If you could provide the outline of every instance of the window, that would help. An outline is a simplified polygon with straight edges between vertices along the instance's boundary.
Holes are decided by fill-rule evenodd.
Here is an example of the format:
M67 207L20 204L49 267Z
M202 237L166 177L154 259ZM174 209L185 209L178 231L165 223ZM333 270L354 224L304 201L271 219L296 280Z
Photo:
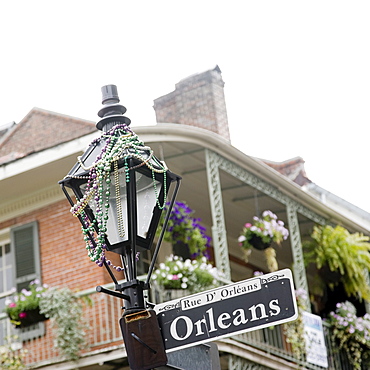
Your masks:
M40 259L37 224L38 223L34 222L33 223L20 226L11 230L11 245L14 252L14 259L15 263L14 267L14 285L19 292L22 288L27 288L30 282L37 278L40 279Z
M2 312L5 307L5 296L10 293L11 290L14 285L13 283L12 258L10 242L9 235L8 233L0 234L0 312Z
M34 222L10 229L0 231L0 313L5 306L5 300L12 292L13 287L18 291L24 288L27 288L30 282L36 278L40 279L41 273L37 222ZM44 334L44 324L40 323L27 328L21 329L17 329L17 334L24 340L31 339ZM1 319L0 324L0 343L6 335L9 335L10 326L7 326L5 322Z

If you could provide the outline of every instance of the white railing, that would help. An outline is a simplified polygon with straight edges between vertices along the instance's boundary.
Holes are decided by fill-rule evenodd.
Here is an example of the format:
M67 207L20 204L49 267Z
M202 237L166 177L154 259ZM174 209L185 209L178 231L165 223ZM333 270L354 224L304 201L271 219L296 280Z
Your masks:
M118 346L123 346L123 342L119 324L119 320L122 315L122 301L118 298L109 295L97 293L94 288L80 293L79 296L88 295L92 303L91 305L85 305L83 318L86 325L85 336L88 347L81 352L84 357L97 351L109 350ZM26 365L39 366L42 364L50 364L62 361L63 357L59 351L54 345L54 339L51 326L51 320L36 324L23 329L15 329L5 313L0 314L0 345L5 345L6 338L10 338L12 342L12 346L20 349L27 350L25 361Z

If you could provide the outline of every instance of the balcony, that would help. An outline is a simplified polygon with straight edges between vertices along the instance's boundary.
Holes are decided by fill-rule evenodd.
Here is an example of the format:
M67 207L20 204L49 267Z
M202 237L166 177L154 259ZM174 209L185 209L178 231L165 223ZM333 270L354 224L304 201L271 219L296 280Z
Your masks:
M121 332L118 322L122 314L122 304L121 300L104 294L96 293L95 288L79 293L80 296L88 296L92 302L91 306L87 305L84 310L84 321L86 324L86 336L87 348L82 351L81 355L80 366L89 369L89 366L95 363L100 363L126 357L126 353L123 344ZM25 362L28 367L36 368L55 369L57 364L65 362L62 355L54 345L54 341L51 324L51 320L36 324L23 329L15 329L6 315L2 313L0 315L0 345L5 345L5 338L11 336L15 336L19 337L12 346L20 351L21 349L27 351ZM75 369L75 363L65 363L61 369Z
M103 364L113 363L119 360L123 370L128 368L125 349L123 344L121 332L118 323L122 313L120 299L105 294L97 293L93 288L80 293L81 296L89 296L93 304L84 309L84 319L86 323L86 336L88 347L82 351L78 365L80 369L95 369L94 363L101 370L110 369ZM222 369L229 369L238 368L246 363L254 363L278 369L295 369L299 366L303 369L319 370L324 368L307 363L304 359L298 359L294 357L290 346L285 340L281 324L273 328L267 328L253 331L222 340L217 341L220 355ZM14 335L18 335L19 339L13 343L13 347L16 351L27 350L25 361L26 365L35 369L74 369L77 365L72 362L66 362L63 357L54 346L50 320L32 326L24 329L15 329L5 314L0 313L0 344L4 346L4 338ZM336 351L329 339L330 328L324 325L324 329L329 363L328 370L352 370L345 357ZM152 295L157 302L164 293L157 291ZM106 288L113 288L108 284Z

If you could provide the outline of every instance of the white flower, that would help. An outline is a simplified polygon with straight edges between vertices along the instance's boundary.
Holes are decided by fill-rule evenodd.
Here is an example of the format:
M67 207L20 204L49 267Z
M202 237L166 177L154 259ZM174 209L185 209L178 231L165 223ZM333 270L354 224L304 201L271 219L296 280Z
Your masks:
M185 259L184 266L185 267L187 268L191 266L191 262L188 258L186 261Z
M243 235L241 235L240 237L239 235L238 242L240 242L241 243L245 241L246 239L247 238Z
M21 293L25 295L23 296L31 296L32 294L32 292L25 289L23 289L22 288Z

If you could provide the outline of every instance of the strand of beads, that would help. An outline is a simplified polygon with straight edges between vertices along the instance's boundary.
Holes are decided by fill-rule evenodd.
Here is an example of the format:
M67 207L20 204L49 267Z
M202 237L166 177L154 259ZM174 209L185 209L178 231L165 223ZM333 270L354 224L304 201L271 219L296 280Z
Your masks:
M111 188L111 175L113 171L116 203L116 209L118 220L118 227L119 235L123 238L125 234L122 210L118 166L118 161L123 159L126 182L130 180L129 171L144 165L151 170L157 206L163 209L166 202L166 196L162 206L159 202L159 196L155 177L155 173L164 173L164 189L166 195L166 173L167 169L166 165L155 158L152 149L144 144L133 131L123 124L118 124L104 134L99 138L94 140L91 145L98 145L104 141L105 144L95 161L91 166L84 166L80 157L78 160L82 168L89 172L88 179L83 197L72 207L71 211L75 216L82 215L84 219L83 231L89 258L100 266L107 264L118 271L122 271L122 267L114 266L111 261L107 260L105 254L107 247L105 242L106 238L109 207L109 200ZM92 223L86 215L85 209L88 204L95 210L95 218ZM130 157L137 159L140 163L130 168L126 160ZM91 242L90 237L94 238L95 242Z
M114 178L115 184L114 182L115 187L116 197L116 211L117 215L119 236L124 239L125 234L123 218L122 209L121 199L120 188L119 176L118 167L118 161L117 159L114 163ZM127 173L126 171L126 175L127 177ZM126 177L126 181L127 183L127 179Z

